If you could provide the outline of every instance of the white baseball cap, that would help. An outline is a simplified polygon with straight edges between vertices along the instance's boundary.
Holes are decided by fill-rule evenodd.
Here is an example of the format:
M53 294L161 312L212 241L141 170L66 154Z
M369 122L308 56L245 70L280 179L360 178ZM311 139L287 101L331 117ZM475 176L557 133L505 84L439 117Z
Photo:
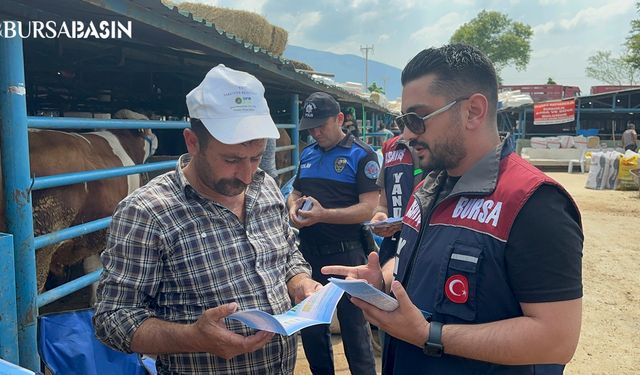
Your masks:
M190 117L200 119L211 135L222 143L229 144L238 144L252 140L268 138L279 139L278 129L273 121L264 95L265 89L261 82L251 74L231 69L220 64L209 71L202 82L185 97Z

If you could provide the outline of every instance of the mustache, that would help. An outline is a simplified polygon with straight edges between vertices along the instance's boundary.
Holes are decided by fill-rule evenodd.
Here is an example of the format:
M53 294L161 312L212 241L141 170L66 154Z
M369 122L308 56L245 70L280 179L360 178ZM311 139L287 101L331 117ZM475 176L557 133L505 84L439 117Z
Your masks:
M214 184L214 189L221 194L227 196L234 196L238 194L238 192L246 189L248 185L237 179L222 179Z

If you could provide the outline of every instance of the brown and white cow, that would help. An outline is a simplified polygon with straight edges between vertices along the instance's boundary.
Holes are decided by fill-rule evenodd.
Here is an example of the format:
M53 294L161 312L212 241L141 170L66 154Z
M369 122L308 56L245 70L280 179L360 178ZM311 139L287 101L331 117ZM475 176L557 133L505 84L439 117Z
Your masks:
M141 164L154 153L157 147L157 137L149 130L106 130L87 133L77 133L48 130L29 130L29 150L31 175L36 177ZM140 175L130 175L54 188L33 191L32 196L34 227L35 236L41 235L111 215L119 201L140 186ZM90 262L84 266L94 268L100 262L97 256L105 247L105 230L103 230L36 250L37 278L38 290L42 291L50 270L58 274L66 267L89 258ZM125 110L117 113L114 118L129 118L142 119L136 112ZM4 220L0 224L0 229L4 229ZM4 207L2 217L4 219Z
M292 165L292 151L285 151L281 152L277 152L275 157L276 161L276 169L281 169ZM276 147L288 146L292 144L292 141L286 129L282 129L278 129L280 137L276 141ZM287 172L279 176L278 182L280 187L281 186L286 183L293 175L295 171L291 172ZM300 139L299 146L297 151L301 154L303 149L306 147L306 143ZM295 128L293 131L297 131Z

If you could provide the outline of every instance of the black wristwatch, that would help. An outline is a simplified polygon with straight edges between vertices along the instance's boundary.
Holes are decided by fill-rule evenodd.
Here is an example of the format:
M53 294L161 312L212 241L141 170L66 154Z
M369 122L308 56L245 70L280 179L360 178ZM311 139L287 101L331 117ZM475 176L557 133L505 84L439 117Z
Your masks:
M444 349L441 338L442 334L442 330L443 324L435 321L431 321L430 324L428 337L423 349L424 354L429 356L438 357L442 356Z

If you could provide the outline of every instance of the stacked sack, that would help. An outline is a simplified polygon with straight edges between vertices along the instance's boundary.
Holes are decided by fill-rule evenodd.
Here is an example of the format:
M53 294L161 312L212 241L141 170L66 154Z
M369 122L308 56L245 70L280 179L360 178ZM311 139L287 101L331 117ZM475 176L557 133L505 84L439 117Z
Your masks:
M633 175L632 175L630 171L638 168L639 162L640 154L637 153L630 150L627 150L623 156L619 160L619 167L618 176L616 182L616 190L638 190L639 186Z
M640 158L640 154L627 150L625 154L615 151L597 152L593 152L591 156L591 164L585 188L601 190L604 189L629 190L639 190L639 185L630 171L638 168Z
M622 154L616 151L607 151L603 152L592 152L590 168L585 187L591 189L601 190L606 189L614 189L615 187L619 169L619 160L622 156Z
M554 136L550 137L531 137L531 147L537 149L559 149L576 148L581 149L587 147L587 138L583 136Z

